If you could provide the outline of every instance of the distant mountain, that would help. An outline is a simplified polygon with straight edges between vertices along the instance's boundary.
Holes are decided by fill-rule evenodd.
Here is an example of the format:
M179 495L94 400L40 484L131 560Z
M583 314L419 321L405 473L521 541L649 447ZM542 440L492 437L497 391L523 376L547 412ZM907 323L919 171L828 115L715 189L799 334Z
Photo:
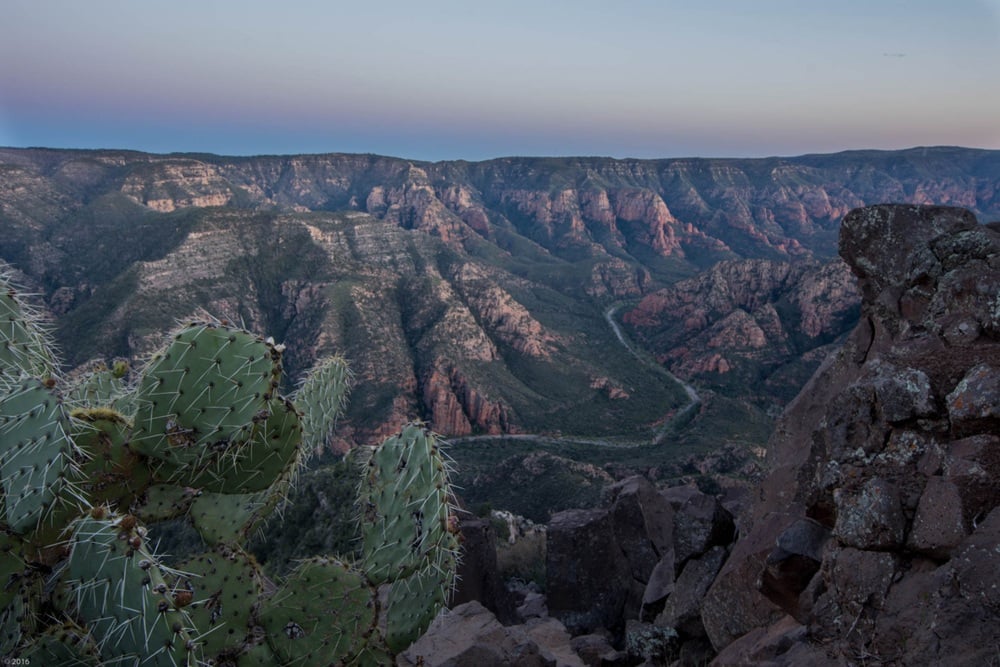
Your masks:
M480 162L417 162L367 154L246 157L0 148L0 257L18 269L54 312L65 356L75 365L102 353L140 358L156 347L165 328L206 310L287 342L290 374L301 373L316 356L340 350L364 380L352 401L345 432L363 441L392 429L406 416L422 416L446 434L560 431L564 433L644 438L689 400L683 389L635 358L616 338L603 315L614 305L643 303L623 319L660 360L689 359L675 370L726 392L733 388L724 375L744 381L764 377L793 384L808 376L817 360L808 354L850 327L857 303L848 298L803 315L828 286L841 290L845 273L822 264L834 258L840 218L853 207L884 201L963 205L985 220L1000 218L1000 152L955 148L924 148L891 152L865 151L791 158L631 160L599 158L509 158ZM732 269L696 276L722 261L767 260L767 297L713 301L702 328L678 329L674 307L690 316L696 304L676 290L741 279ZM743 348L713 367L702 353L713 346ZM765 326L767 302L778 316L781 331ZM779 369L805 356L805 369L782 375ZM720 338L708 331L722 322L735 326ZM676 351L690 342L702 351L686 356ZM739 360L754 358L754 370Z

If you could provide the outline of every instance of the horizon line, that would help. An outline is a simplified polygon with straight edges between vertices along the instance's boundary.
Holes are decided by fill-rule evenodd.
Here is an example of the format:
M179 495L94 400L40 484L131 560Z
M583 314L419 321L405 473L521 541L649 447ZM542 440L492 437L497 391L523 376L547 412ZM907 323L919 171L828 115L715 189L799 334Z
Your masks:
M1000 152L1000 148L989 148L943 144L926 146L920 145L903 148L849 148L830 152L815 151L796 154L779 154L744 156L732 155L715 156L685 155L646 158L577 154L502 155L475 160L456 158L432 160L371 152L357 152L335 151L288 153L220 153L209 151L181 151L159 152L128 148L94 148L35 146L0 146L0 150L108 153L130 153L162 157L183 156L208 156L218 158L234 158L238 159L339 156L353 156L374 157L430 164L455 163L468 163L472 164L514 159L525 160L566 159L591 160L595 159L628 162L652 162L670 160L768 160L840 155L848 153L898 153L925 150L955 150L989 152Z

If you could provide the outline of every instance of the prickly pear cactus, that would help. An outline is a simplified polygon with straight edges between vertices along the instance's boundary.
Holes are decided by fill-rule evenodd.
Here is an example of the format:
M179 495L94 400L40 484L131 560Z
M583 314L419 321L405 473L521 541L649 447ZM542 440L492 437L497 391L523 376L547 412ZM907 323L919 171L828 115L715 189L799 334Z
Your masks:
M128 366L99 367L70 384L58 379L54 353L37 316L0 273L0 581L0 654L52 665L236 665L387 664L427 627L453 587L458 552L446 462L435 436L413 423L372 451L362 473L359 498L364 553L355 563L333 557L307 560L280 582L271 582L243 545L281 505L309 453L324 448L343 409L351 378L347 364L337 356L320 362L289 400L281 395L283 348L272 341L219 322L197 322L178 330L130 384ZM169 520L187 522L202 540L204 551L173 560L154 551L146 526Z
M12 282L9 272L0 271L0 386L8 382L15 382L22 376L45 378L51 377L55 370L55 356L44 318L22 297L19 288Z
M35 379L26 379L9 390L0 400L0 436L4 445L0 458L0 472L2 476L4 520L11 530L23 534L44 520L59 503L84 501L75 485L80 476L76 461L80 453L70 435L70 420L60 398L45 382Z
M92 516L81 517L71 526L70 555L63 575L63 584L56 601L67 614L81 623L96 643L103 662L136 661L155 666L198 664L201 656L201 645L194 640L196 629L176 591L172 591L166 582L164 566L145 548L145 531L132 515L106 516L97 507Z

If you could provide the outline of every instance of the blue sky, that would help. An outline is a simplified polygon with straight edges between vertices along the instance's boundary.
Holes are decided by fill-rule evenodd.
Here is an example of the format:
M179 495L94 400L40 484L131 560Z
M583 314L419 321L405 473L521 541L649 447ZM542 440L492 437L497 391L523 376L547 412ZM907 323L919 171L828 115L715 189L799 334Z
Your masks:
M215 152L223 154L369 152L421 159L481 159L510 155L608 155L617 157L758 156L948 144L1000 149L1000 0L842 0L838 3L803 0L616 0L515 0L339 1L177 0L2 0L0 26L0 145Z

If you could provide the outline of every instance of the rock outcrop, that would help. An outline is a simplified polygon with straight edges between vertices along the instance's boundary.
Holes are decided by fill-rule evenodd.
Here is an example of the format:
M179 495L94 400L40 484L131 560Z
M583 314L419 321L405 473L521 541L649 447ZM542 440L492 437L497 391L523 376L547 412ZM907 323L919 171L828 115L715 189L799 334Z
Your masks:
M554 515L548 527L546 589L548 612L575 634L610 632L619 639L622 648L635 658L658 661L670 657L711 654L703 619L702 600L724 561L735 535L733 518L717 499L691 487L676 487L661 492L644 478L635 475L608 488L605 506L587 510L569 510Z
M622 318L634 336L677 376L703 385L720 388L771 409L782 407L832 349L832 345L856 324L860 302L854 279L843 261L821 263L753 259L721 262L702 274L649 294Z
M995 584L1000 558L1000 398L997 388L1000 339L1000 229L979 223L962 209L886 205L857 210L845 217L840 238L841 254L857 276L864 300L861 321L840 352L828 361L784 413L769 446L770 477L763 485L752 528L740 539L704 601L717 619L706 627L721 664L740 664L765 657L777 666L820 662L896 664L985 664L995 659L1000 639L1000 606Z

